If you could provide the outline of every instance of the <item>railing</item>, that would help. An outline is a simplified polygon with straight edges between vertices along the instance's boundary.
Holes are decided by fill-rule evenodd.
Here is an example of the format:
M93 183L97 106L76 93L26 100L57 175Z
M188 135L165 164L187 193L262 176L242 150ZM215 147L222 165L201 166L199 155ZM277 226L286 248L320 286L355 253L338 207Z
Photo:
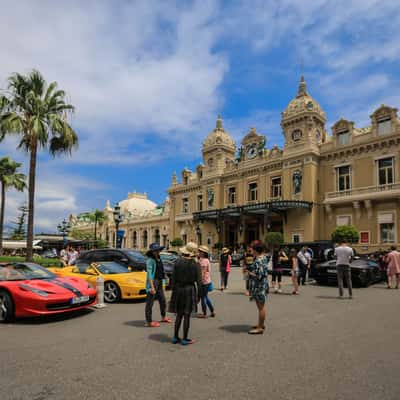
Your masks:
M325 195L327 199L341 198L351 196L361 195L375 193L389 192L393 191L400 190L400 182L395 183L383 185L372 186L357 188L346 190L341 191L329 192Z

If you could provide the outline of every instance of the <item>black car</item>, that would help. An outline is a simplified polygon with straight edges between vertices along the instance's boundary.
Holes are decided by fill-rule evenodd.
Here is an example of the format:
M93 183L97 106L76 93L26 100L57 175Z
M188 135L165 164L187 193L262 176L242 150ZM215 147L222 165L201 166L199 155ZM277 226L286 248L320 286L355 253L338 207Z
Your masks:
M140 252L135 250L127 249L105 248L107 249L98 249L82 252L77 262L87 263L89 264L93 262L108 261L115 261L120 263L134 270L142 271L146 269L146 259L144 255Z
M319 241L309 242L292 243L288 243L281 246L280 251L283 251L289 259L280 263L280 268L282 268L285 274L290 274L292 269L292 262L290 259L290 253L291 249L295 249L298 253L302 247L306 247L311 256L310 277L313 277L314 273L315 267L318 263L321 263L333 258L333 243L328 240L323 240Z
M350 263L352 280L355 286L367 287L374 283L380 282L382 278L381 270L376 262L365 258L357 257ZM337 284L337 279L336 260L330 260L316 265L314 271L314 278L318 284L327 284L332 283Z
M160 257L164 267L164 271L169 279L172 275L174 268L175 263L179 256L176 254L169 252L160 252Z

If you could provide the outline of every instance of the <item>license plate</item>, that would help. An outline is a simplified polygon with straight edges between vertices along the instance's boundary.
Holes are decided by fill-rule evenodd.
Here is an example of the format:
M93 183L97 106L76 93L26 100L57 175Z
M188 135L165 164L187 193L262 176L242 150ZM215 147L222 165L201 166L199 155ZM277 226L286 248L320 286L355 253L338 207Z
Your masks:
M337 274L337 270L335 269L328 269L327 271L328 273L332 273Z
M78 304L86 302L89 300L89 296L79 296L81 297L76 297L71 299L71 304Z

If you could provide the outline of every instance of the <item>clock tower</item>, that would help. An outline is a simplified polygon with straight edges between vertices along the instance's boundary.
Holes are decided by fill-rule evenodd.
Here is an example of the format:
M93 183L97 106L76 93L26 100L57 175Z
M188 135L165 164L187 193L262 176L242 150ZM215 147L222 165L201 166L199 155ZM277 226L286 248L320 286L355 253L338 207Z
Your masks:
M256 128L250 128L249 132L243 139L241 143L241 147L239 148L238 161L252 160L257 158L263 156L265 150L266 138L264 135L261 135L256 132Z
M317 102L307 93L307 86L303 76L301 76L297 95L288 105L282 114L281 125L285 138L285 151L295 151L300 150L304 151L306 147L313 147L317 149L319 145L325 142L327 133L325 129L326 117L325 113Z

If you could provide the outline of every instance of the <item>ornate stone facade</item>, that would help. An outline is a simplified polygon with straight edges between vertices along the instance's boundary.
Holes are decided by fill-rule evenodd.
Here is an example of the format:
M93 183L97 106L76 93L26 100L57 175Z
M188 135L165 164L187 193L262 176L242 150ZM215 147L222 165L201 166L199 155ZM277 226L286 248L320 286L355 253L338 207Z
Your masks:
M329 239L334 227L343 224L354 224L361 232L359 250L367 252L399 243L400 225L398 218L400 211L400 124L396 109L383 105L370 115L371 125L365 128L357 128L352 121L341 119L332 126L332 135L328 135L326 128L326 116L320 105L308 94L305 79L301 77L297 94L282 114L281 125L285 140L283 148L276 147L266 148L267 139L252 127L237 148L234 140L224 128L222 118L218 117L215 129L204 140L202 150L203 162L196 167L194 172L184 167L180 180L174 172L168 192L169 198L163 207L157 208L153 203L143 215L125 213L120 228L125 231L124 246L142 249L153 240L167 245L170 240L178 237L186 241L196 241L214 247L217 243L232 246L263 237L268 230L282 231L287 242ZM108 237L111 245L115 229L109 204L105 209L107 219L102 229L103 238Z

